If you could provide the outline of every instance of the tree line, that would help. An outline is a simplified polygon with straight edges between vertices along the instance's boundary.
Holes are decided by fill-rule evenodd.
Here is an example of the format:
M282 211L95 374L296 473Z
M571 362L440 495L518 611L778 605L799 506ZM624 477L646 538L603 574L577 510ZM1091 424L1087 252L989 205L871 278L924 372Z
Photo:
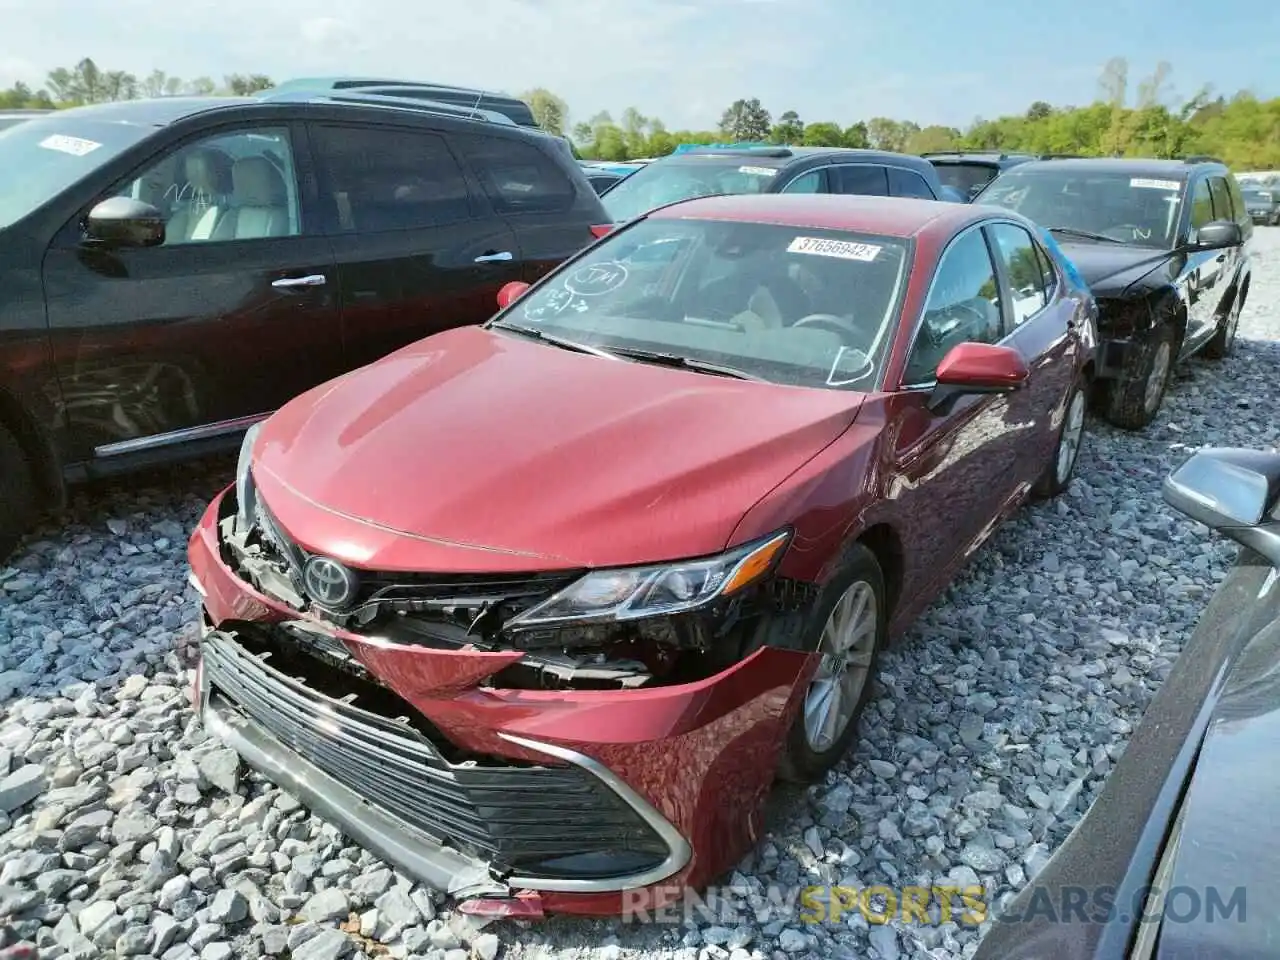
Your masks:
M572 124L567 102L543 87L522 93L543 129L573 138L583 156L607 161L666 155L680 143L757 142L792 145L861 147L913 153L962 149L1109 156L1183 157L1194 153L1219 157L1236 169L1280 169L1280 97L1261 99L1247 90L1223 97L1205 86L1189 99L1177 103L1169 90L1171 67L1161 62L1153 74L1132 84L1126 60L1114 57L1101 72L1097 99L1085 106L1056 106L1037 100L1022 114L975 120L964 129L879 117L844 124L833 120L805 121L798 110L787 110L775 116L756 98L742 98L727 107L714 130L668 130L661 120L629 107L616 118L606 111ZM39 90L20 83L0 92L0 108L57 108L141 97L224 94L247 96L274 85L266 74L230 74L219 83L205 76L188 81L156 69L142 79L127 71L102 69L88 57L73 67L52 70Z

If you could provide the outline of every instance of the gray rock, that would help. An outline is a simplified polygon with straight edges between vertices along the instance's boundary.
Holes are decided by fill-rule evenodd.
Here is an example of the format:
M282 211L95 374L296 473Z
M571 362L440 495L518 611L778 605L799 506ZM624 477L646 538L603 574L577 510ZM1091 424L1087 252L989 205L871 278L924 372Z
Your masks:
M77 923L80 933L87 937L92 938L106 923L117 915L117 909L115 903L110 901L99 901L89 904L82 909L76 918Z
M345 934L335 929L325 929L292 951L292 960L341 960L355 952L355 943Z
M0 811L11 813L26 805L44 792L46 782L43 767L38 764L28 764L0 778Z
M482 933L472 941L472 950L479 960L495 960L501 947L497 936L491 933Z
M236 889L222 889L214 897L209 908L209 919L211 923L221 925L234 924L242 921L248 916L249 906L247 899Z
M330 888L317 893L309 899L303 907L300 913L303 919L317 923L341 919L346 919L350 912L349 902L346 893L336 888Z
M204 780L216 789L229 793L234 793L238 785L240 762L238 755L232 750L227 748L219 748L201 755L197 762L198 769Z

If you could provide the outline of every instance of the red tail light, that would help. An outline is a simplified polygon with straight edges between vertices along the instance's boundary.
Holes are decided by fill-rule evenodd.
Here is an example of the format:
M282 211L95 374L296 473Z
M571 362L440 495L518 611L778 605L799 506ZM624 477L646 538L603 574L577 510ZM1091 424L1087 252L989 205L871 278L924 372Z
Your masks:
M594 238L598 239L604 237L614 229L614 224L606 224L604 225L594 225L590 227L591 232Z

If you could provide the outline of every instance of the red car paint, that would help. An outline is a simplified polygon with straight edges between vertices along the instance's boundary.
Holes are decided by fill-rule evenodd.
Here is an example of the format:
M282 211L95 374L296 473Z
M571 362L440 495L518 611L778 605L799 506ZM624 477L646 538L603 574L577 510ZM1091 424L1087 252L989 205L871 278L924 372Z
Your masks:
M1069 388L1091 362L1094 347L1089 298L1060 282L1053 302L1003 341L1023 362L998 349L973 351L985 374L1008 377L1022 365L1031 372L1026 386L1009 393L965 396L943 416L930 411L928 389L862 394L744 382L566 352L478 328L434 336L299 397L270 419L255 442L255 478L281 527L301 545L361 568L437 572L521 572L645 563L710 554L790 526L795 532L778 574L820 584L849 540L862 539L878 556L890 583L890 636L899 635L1003 518L1020 504L1052 455ZM668 819L694 849L687 867L649 890L648 908L721 875L760 839L762 802L772 782L779 749L816 662L814 655L765 647L707 680L628 691L480 689L478 685L521 654L404 646L336 630L349 652L460 747L507 758L544 761L499 736L509 733L569 748L603 763ZM692 200L650 214L832 227L913 238L915 258L885 383L896 384L940 253L956 231L1006 211L927 202L783 195ZM212 625L305 617L247 585L220 557L217 528L221 496L208 509L190 543L190 560ZM635 895L545 893L525 896L520 912L617 913Z

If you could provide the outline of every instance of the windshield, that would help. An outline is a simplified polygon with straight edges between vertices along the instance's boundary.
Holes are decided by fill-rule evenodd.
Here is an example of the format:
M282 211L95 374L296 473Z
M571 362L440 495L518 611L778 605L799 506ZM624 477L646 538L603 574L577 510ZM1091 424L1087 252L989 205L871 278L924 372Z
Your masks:
M935 168L942 183L957 190L965 197L972 197L999 173L998 167L986 164L945 162L935 164Z
M910 245L904 240L849 232L753 223L656 218L644 220L612 236L521 299L492 322L496 327L512 327L608 352L644 351L660 355L650 361L717 365L746 378L799 386L871 390L891 339L910 262Z
M768 192L780 169L775 161L741 155L734 156L685 154L656 161L641 168L611 189L602 201L613 223L627 222L659 206L677 201L719 194L754 194Z
M1166 248L1173 246L1176 234L1184 181L1114 172L1015 167L998 177L977 201L982 204L990 204L1014 210L1047 228L1059 232L1059 239L1073 240L1090 239L1089 235L1133 245Z
M130 147L146 138L155 129L117 123L107 123L68 118L55 113L20 122L0 132L0 179L0 229L8 227Z

